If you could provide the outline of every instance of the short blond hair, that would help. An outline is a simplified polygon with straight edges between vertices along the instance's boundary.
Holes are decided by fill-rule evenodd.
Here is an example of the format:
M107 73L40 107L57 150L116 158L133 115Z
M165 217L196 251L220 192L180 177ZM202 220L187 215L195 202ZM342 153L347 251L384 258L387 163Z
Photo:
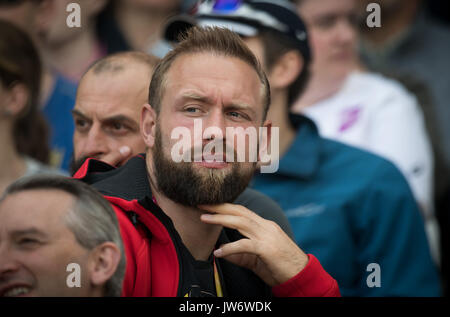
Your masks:
M270 88L268 80L263 69L258 60L238 35L228 29L216 27L193 27L181 34L179 44L162 59L155 68L152 78L149 91L149 103L157 113L159 113L164 92L164 87L165 77L173 62L181 55L197 53L212 53L227 57L234 57L243 61L252 67L256 72L263 87L263 118L265 118L270 104Z

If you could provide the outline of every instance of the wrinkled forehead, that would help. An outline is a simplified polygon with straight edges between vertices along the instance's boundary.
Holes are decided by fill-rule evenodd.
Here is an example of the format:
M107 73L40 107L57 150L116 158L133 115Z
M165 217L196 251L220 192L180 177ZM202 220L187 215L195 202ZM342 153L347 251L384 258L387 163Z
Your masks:
M118 60L105 63L102 64L89 70L84 74L79 83L79 91L80 87L88 91L94 89L107 79L111 83L115 83L119 86L123 86L129 84L130 89L131 88L139 89L145 86L148 87L153 69L150 65L140 62L132 60L127 61L125 60Z
M25 190L13 193L5 197L0 203L0 216L2 220L0 223L0 227L15 228L31 226L42 228L42 230L51 230L64 226L64 219L68 212L73 208L76 199L72 195L61 190L51 189L33 189L29 190Z
M230 98L242 98L247 103L260 104L262 109L264 97L265 88L263 83L256 70L248 63L241 58L219 54L212 52L202 52L198 53L186 53L182 54L175 59L166 73L162 81L163 92L162 99L168 95L173 97L178 94L193 93L197 90L202 93L207 94L215 94L220 93Z
M150 70L139 70L139 68L133 68L114 73L86 74L80 83L77 92L75 109L86 111L91 111L95 113L104 113L105 116L119 113L134 112L139 113L142 105L147 102L148 94L148 90L150 82Z

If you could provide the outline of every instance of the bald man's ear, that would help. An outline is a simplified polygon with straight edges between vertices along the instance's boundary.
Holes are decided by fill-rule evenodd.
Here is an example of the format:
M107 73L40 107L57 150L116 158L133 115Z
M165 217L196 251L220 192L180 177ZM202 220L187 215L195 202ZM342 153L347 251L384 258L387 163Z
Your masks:
M140 126L141 130L141 134L147 147L153 147L155 141L156 129L156 125L157 115L155 110L148 104L144 104L141 115L141 121Z
M269 81L272 89L283 89L287 88L295 81L302 71L304 66L303 59L300 53L296 50L291 50L282 55L275 64L272 68L269 74Z
M96 287L100 287L104 286L107 281L113 276L117 269L121 256L123 256L120 251L119 247L115 243L111 242L104 242L96 247L92 252L90 256L89 275L91 285Z

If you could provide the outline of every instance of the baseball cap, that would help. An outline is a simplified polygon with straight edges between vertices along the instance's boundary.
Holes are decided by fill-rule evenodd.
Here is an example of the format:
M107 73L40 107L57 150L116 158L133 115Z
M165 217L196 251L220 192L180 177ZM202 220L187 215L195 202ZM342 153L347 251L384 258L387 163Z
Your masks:
M261 31L268 30L284 34L301 53L306 63L309 62L311 57L306 26L297 13L294 5L287 1L281 0L204 0L196 3L191 11L187 14L176 15L167 21L163 34L165 39L170 42L176 42L179 35L194 26L206 27L207 26L215 26L227 28L244 37L249 37L258 35Z

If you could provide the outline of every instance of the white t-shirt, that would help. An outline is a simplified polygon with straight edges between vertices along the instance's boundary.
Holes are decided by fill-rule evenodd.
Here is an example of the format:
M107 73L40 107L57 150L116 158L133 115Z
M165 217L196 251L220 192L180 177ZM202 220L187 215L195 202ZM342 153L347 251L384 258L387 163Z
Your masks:
M348 76L342 88L334 96L303 109L304 114L312 119L317 125L322 136L365 149L388 159L394 163L405 176L417 201L420 205L427 222L435 222L433 203L433 153L426 129L422 112L415 97L408 92L402 85L395 81L374 73L368 73L354 72ZM437 239L437 233L432 233L431 241ZM438 230L427 228L428 232Z

